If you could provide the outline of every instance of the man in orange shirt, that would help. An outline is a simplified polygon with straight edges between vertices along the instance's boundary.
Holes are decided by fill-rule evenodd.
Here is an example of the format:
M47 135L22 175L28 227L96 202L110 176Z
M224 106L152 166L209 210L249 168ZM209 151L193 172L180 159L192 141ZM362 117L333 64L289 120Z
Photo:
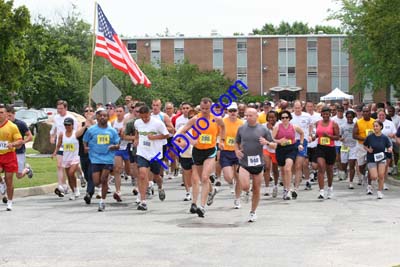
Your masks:
M7 188L7 195L8 199L7 204L7 211L12 211L12 202L14 189L13 184L13 179L14 173L18 173L18 164L16 155L15 148L22 146L23 141L22 137L16 125L8 120L8 114L5 105L1 104L0 107L0 170L5 171L5 181Z

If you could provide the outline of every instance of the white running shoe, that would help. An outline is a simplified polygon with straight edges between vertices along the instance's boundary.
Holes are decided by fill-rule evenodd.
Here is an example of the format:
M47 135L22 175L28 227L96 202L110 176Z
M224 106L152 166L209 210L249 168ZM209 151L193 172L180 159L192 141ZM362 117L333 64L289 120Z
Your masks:
M71 192L71 194L69 198L69 200L75 200L78 198L76 197L74 192Z
M372 195L373 193L372 187L373 186L369 185L367 187L367 195Z
M8 201L7 203L7 207L6 210L8 211L12 211L12 201Z
M248 222L255 222L257 220L257 216L255 212L250 212L248 220Z
M186 192L186 194L184 200L185 201L189 201L193 198L191 198L191 193L190 192Z
M377 199L383 199L383 195L384 196L382 192L381 191L377 191Z
M5 195L7 187L6 186L5 182L1 182L3 183L0 183L0 194Z
M387 186L385 182L384 185L383 189L385 190L389 190L388 186Z
M273 186L272 197L275 198L277 197L278 193L278 187L277 186Z
M240 209L241 208L240 199L234 199L234 209Z
M327 195L327 199L331 199L333 196L333 187L328 187Z

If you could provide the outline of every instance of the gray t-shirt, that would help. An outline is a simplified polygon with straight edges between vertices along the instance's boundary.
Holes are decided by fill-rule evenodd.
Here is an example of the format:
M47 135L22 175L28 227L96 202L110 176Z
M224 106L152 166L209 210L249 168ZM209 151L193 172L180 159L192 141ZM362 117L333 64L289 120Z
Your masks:
M236 142L241 145L244 156L239 162L241 166L250 167L259 167L264 165L263 149L263 145L260 144L259 139L260 137L264 137L267 140L271 142L273 141L270 133L264 125L257 124L256 126L249 126L248 123L243 124L238 130L236 137Z
M340 128L340 133L343 138L344 138L343 143L344 146L351 147L355 147L358 141L353 138L353 129L355 125L355 123L349 124L346 121L346 123L341 125Z

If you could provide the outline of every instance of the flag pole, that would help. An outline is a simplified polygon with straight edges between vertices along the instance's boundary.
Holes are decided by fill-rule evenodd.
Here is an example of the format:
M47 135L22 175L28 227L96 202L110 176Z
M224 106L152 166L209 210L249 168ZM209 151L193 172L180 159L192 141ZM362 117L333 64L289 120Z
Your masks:
M97 3L95 0L94 11L93 29L92 48L92 55L91 60L90 77L89 91L88 100L88 106L91 106L91 101L93 78L94 57L94 53L96 36L96 13Z

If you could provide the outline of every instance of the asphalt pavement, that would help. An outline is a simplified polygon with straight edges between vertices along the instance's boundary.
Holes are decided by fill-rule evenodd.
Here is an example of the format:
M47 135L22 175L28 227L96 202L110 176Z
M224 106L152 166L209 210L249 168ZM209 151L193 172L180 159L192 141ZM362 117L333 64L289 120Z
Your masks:
M107 199L105 212L97 212L98 200L93 200L92 205L85 205L83 195L75 202L50 194L14 199L13 211L5 212L6 205L0 205L0 266L151 266L369 266L393 266L400 263L400 187L391 186L382 200L376 200L376 194L367 197L364 187L358 186L353 190L348 190L346 182L334 181L334 198L329 200L317 200L318 192L316 184L311 191L299 191L298 200L285 201L281 199L282 187L279 188L279 198L263 196L257 211L258 219L254 224L246 222L251 204L242 202L242 209L233 210L233 197L226 183L221 187L212 206L206 208L205 219L189 213L190 203L182 201L185 194L180 177L165 181L166 199L163 203L158 199L157 190L152 200L148 201L149 211L137 211L129 181L123 181L123 202L117 204L110 194Z

